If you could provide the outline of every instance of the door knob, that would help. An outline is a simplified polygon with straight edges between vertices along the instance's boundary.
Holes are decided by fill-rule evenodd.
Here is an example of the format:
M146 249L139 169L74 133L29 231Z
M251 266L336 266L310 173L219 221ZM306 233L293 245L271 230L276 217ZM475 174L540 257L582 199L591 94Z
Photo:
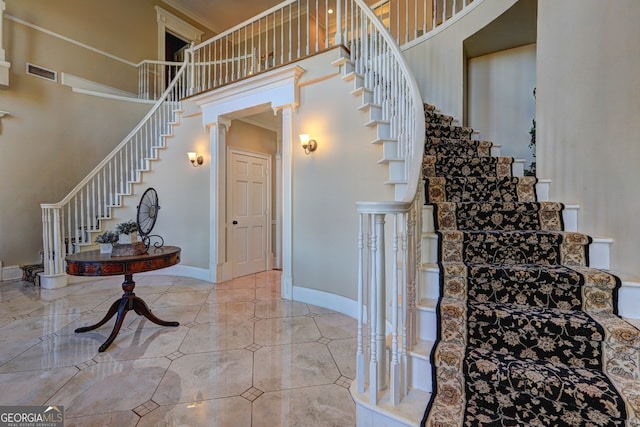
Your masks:
M239 222L235 220L231 223L234 225L237 225L238 223Z

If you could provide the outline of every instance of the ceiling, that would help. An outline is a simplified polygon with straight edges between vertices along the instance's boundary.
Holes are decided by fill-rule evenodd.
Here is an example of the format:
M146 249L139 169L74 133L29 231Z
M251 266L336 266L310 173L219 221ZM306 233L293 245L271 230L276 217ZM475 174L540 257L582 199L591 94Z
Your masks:
M164 0L162 1L192 19L204 25L216 33L220 33L248 19L261 13L282 2L282 0L172 0Z

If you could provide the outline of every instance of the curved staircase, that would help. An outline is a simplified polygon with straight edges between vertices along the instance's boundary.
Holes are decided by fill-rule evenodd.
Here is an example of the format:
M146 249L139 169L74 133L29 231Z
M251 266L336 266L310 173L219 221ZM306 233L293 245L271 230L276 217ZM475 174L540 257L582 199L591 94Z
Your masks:
M512 176L512 158L491 155L497 151L490 142L472 140L472 129L452 125L452 118L438 114L432 106L425 106L426 141L423 165L427 210L433 212L433 229L426 232L439 268L439 293L437 304L422 300L422 310L429 306L438 331L431 355L433 393L422 422L426 426L463 425L640 426L640 331L618 316L618 292L622 280L606 271L592 266L608 268L608 241L576 232L575 209L558 202L539 201L536 189L537 178ZM421 335L425 334L428 326L422 326ZM432 290L427 295L438 295L438 291Z

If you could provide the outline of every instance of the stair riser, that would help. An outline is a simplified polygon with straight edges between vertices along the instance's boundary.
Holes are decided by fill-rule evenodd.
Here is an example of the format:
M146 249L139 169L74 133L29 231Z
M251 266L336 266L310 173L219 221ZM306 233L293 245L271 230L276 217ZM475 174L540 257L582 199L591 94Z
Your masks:
M578 214L579 206L571 205L573 206L565 206L562 214L565 231L578 232ZM425 205L423 208L422 225L422 229L424 233L430 233L435 232L433 209L433 206L429 205Z
M513 176L517 177L521 177L524 176L524 169L525 161L521 159L514 159L514 161L512 165L512 172Z
M536 193L538 201L549 201L550 181L548 180L540 180L536 185Z
M411 356L411 387L420 390L428 392L432 392L432 370L430 361L421 357L417 357Z
M624 317L635 319L640 319L640 304L637 302L640 301L640 283L636 282L627 282L623 281L621 289L619 290L618 301L619 314Z
M589 266L594 268L609 269L610 267L610 254L611 246L613 242L609 239L594 239L593 243L590 244L589 249ZM423 233L422 246L422 258L421 262L427 264L434 264L438 262L438 236L433 233Z
M364 104L366 105L360 108L363 109L368 109L369 115L369 119L370 121L377 120L381 120L382 118L382 109L379 105L375 105L370 103L368 104Z
M418 290L418 300L426 298L435 300L440 297L440 271L437 265L426 265L420 271L420 279L421 289Z
M405 181L406 177L405 167L406 163L403 161L390 161L389 164L389 179L394 182Z
M419 307L417 311L418 317L418 338L425 341L435 341L437 337L437 326L438 322L436 312L434 307Z
M393 140L385 140L387 141L383 141L383 158L388 159L397 157L397 151L398 153L397 145L397 141Z

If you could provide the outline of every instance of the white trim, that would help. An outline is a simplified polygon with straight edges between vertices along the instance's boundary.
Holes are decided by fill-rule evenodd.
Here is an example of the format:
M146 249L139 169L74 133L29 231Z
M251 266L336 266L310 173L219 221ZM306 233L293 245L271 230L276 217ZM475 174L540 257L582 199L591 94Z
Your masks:
M239 81L200 95L193 96L192 101L203 109L203 125L218 122L218 117L262 105L269 105L275 110L290 105L296 108L299 103L299 78L306 71L297 65L284 67L260 74L249 79Z
M207 20L203 19L203 17L197 15L187 8L186 8L180 4L173 0L161 0L166 4L198 23L210 29L216 33L220 31L213 23ZM155 7L159 8L158 6Z
M0 281L6 281L20 279L22 278L22 271L18 265L3 267L1 260L0 262Z
M97 92L106 95L112 95L120 97L129 97L138 99L136 94L118 89L112 87L72 75L67 73L61 72L60 75L60 84L71 87L74 92L82 90L82 93L92 93ZM149 101L153 104L157 101Z
M281 296L285 299L293 299L293 226L292 211L293 187L292 180L294 135L293 116L293 109L290 105L282 109L282 145L281 174L282 178L281 199L281 266L282 270L281 285Z
M6 18L12 21L23 25L51 36L83 48L107 57L133 67L137 67L140 65L121 58L106 52L80 42L70 38L46 29L30 23L21 19L14 17L10 15L5 15Z
M155 6L158 26L158 60L165 60L165 33L168 31L190 42L199 43L204 32L195 27L176 16L158 6Z
M72 92L82 94L88 95L110 99L116 100L136 103L143 104L147 104L151 106L155 104L156 100L148 100L126 96L121 96L109 94L103 92L74 88L72 88Z
M357 301L347 298L343 296L309 288L294 286L293 289L293 300L296 301L321 307L341 313L353 318L357 318Z
M226 170L226 132L228 128L227 123L222 119L213 123L205 124L210 133L210 154L211 158L210 189L210 263L211 282L217 283L231 279L231 268L228 262L225 248L226 238L226 188L225 184Z
M193 97L192 101L202 109L202 120L205 127L218 126L221 121L233 118L240 119L242 112L255 111L257 107L262 108L270 106L274 111L282 110L282 267L281 293L283 298L291 300L293 287L292 266L292 199L293 195L292 178L293 155L292 148L294 139L293 130L293 109L297 107L299 100L299 89L298 80L305 70L298 66L294 65L278 69L228 85L222 88ZM224 179L226 175L226 162L224 150L224 141L219 141L222 136L219 132L215 132L216 136L210 135L212 161L211 170L217 173L210 173L211 185L210 211L211 219L210 250L212 275L219 281L224 272L230 270L223 268L226 261L224 235L225 198ZM229 280L228 274L224 274L224 280Z

